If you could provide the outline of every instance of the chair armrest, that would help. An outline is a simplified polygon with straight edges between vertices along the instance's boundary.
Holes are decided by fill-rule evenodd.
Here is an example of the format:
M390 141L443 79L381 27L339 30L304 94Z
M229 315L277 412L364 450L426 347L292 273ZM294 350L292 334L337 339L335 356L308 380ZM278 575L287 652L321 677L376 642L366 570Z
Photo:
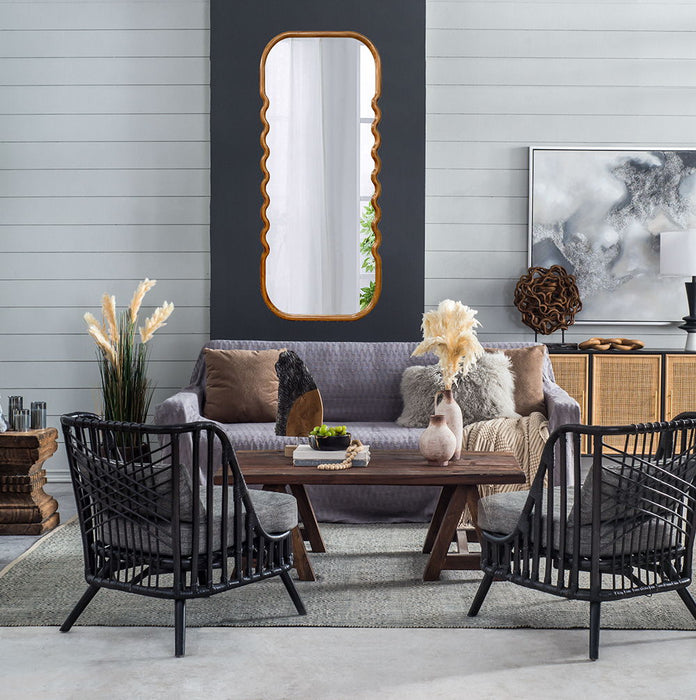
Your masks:
M543 386L549 424L549 433L553 435L554 431L561 426L567 424L577 424L581 423L580 414L580 406L567 392L558 385L545 378ZM574 476L570 468L573 463L573 456L572 445L568 443L567 448L566 461L568 471L566 477L568 485L572 485L574 481ZM560 484L561 456L557 447L553 462L553 481Z
M188 390L182 390L173 396L168 398L164 401L156 406L155 410L154 419L155 424L162 425L179 425L187 423L195 422L206 419L200 413L199 398L196 392Z
M578 424L581 422L580 417L580 407L577 401L570 396L567 392L558 385L550 381L545 378L543 385L544 395L549 423L549 432L552 433L560 426L566 424Z

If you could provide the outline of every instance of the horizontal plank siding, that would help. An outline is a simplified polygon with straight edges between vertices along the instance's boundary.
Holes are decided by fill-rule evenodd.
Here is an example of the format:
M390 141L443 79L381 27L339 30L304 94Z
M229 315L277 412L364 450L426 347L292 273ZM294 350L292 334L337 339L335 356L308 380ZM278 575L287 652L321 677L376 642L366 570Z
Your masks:
M0 171L0 186L1 198L16 197L34 198L55 196L66 197L170 197L174 196L189 197L196 196L209 197L209 174L207 169L168 170L163 168L150 170L140 169L136 170L122 169L72 170L68 178L63 170L33 171L8 169Z
M428 0L426 18L426 308L434 308L442 298L456 298L479 309L482 339L530 339L534 337L511 304L516 280L527 270L528 146L694 146L696 130L696 2L596 2L563 0ZM567 334L570 339L585 339L592 335L646 337L663 347L683 347L683 332L668 326L577 326ZM675 309L686 306L682 298L675 300Z
M93 171L104 169L112 170L121 169L163 169L167 170L182 169L210 169L209 145L207 141L169 142L102 142L80 142L79 148L70 142L8 142L0 143L0 170L10 169L16 172L24 169L31 170L60 170L89 169Z
M42 333L39 343L25 334L7 334L2 336L3 363L7 364L17 362L44 362L91 361L95 359L97 350L91 338L81 329L73 333ZM196 333L189 331L184 333L168 332L169 325L157 332L155 340L150 345L150 360L172 360L188 362L192 369L201 347L209 338L208 332Z
M64 279L43 279L39 286L36 279L26 279L0 280L0 308L83 308L86 299L91 299L91 305L96 305L104 292L104 279L71 279L67 285ZM209 294L209 279L164 279L160 276L155 287L144 299L142 309L145 314L149 313L151 305L160 304L163 299L181 299L179 307L185 307L188 299L198 300L207 298ZM108 292L114 295L118 306L123 307L129 303L138 280L115 279L108 282ZM3 302L16 294L16 302L11 307Z
M154 141L174 143L182 141L209 141L209 116L203 113L163 114L19 114L0 114L0 132L6 142L72 142L81 143L86 141L117 142L147 142Z
M60 414L77 410L100 411L97 351L82 317L87 310L99 316L102 293L115 294L119 310L127 306L138 282L146 277L159 281L142 303L140 323L164 300L173 301L176 310L149 344L150 361L148 375L155 387L152 407L188 383L199 350L209 337L210 268L209 263L209 0L154 0L143 2L114 0L26 2L0 2L0 342L0 394L5 405L10 393L47 402L48 424L58 426ZM50 479L68 476L63 445L47 465Z
M691 4L670 2L658 3L640 3L629 9L626 4L599 1L567 3L541 2L520 2L513 0L492 3L487 0L475 2L451 0L429 2L428 7L428 28L455 28L494 31L512 29L517 31L536 30L556 31L561 30L581 31L592 30L629 30L637 32L652 32L696 31L696 10Z
M200 30L209 28L209 3L204 0L170 0L155 2L122 2L118 0L111 2L98 0L89 2L16 2L2 3L3 29L8 30L64 30L74 32L89 30L120 30L167 29Z
M93 86L97 77L99 86L116 86L209 85L209 61L207 57L193 58L183 58L179 56L163 57L119 57L97 58L92 56L66 58L42 57L4 58L0 66L0 84L6 86L14 85L19 86Z
M75 225L45 225L25 224L25 225L3 225L7 248L3 247L8 253L59 252L67 249L80 251L105 253L112 252L158 252L164 254L174 252L207 252L209 233L207 225L171 225L154 224L126 225L122 224L100 225L91 224ZM104 270L102 279L106 279L112 277L113 270ZM166 240L166 252L161 249ZM83 273L78 271L78 279ZM62 274L63 270L55 270Z
M39 307L29 308L16 306L8 307L0 307L0 326L4 335L18 334L26 336L29 342L39 342L39 338L45 334L86 332L83 315L86 310L96 315L100 312L99 299L88 302L82 307ZM157 333L204 333L210 330L205 306L187 306L179 305L170 317L166 326ZM152 309L144 306L140 317L141 324ZM157 335L152 342L157 342Z
M157 30L153 29L132 31L101 29L97 31L29 30L25 29L20 31L3 31L3 40L0 44L0 57L5 58L96 58L191 58L196 59L207 58L209 54L209 33L208 29L194 30ZM85 3L73 3L77 6Z
M665 60L696 58L696 46L690 33L681 31L676 22L674 31L650 31L649 41L641 41L637 32L624 29L568 30L559 29L545 30L506 28L497 28L489 30L460 28L428 28L426 34L428 56L435 58L471 57L529 59L539 58L556 60L566 58L575 58L595 60L623 60L630 58ZM435 4L434 0L429 0L428 9Z

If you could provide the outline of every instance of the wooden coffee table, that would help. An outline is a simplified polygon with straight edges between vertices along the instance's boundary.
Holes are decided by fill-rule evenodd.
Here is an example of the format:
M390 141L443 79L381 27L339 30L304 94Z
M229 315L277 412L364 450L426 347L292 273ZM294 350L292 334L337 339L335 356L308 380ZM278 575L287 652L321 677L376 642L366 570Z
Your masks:
M303 542L309 541L313 552L326 552L325 545L305 486L310 485L392 485L439 486L442 490L425 539L423 552L430 554L423 577L427 581L439 579L442 570L479 569L480 553L468 551L468 540L478 540L477 530L456 530L467 503L476 524L479 498L478 485L524 483L526 477L512 454L499 452L465 452L459 460L451 461L447 467L430 466L416 450L377 450L372 452L369 466L339 470L320 470L315 467L293 466L291 457L286 457L281 451L237 451L236 455L247 484L263 485L264 489L285 492L288 487L297 500L303 530L298 526L292 533L294 561L300 580L317 580ZM459 551L450 553L449 548L453 540L458 543ZM219 473L214 482L220 484L222 479Z

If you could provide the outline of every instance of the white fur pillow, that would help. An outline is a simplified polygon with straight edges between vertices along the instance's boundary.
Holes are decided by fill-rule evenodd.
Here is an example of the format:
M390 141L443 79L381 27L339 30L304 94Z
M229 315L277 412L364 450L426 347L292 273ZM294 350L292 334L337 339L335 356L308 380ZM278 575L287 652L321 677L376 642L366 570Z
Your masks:
M485 353L464 377L457 376L453 385L453 394L462 411L464 424L502 417L520 417L515 411L514 390L514 379L510 366L510 359L502 353ZM396 423L404 427L427 427L430 415L434 414L434 399L436 392L443 389L442 374L437 365L429 366L411 366L404 371L401 383L401 392L404 404L403 410Z

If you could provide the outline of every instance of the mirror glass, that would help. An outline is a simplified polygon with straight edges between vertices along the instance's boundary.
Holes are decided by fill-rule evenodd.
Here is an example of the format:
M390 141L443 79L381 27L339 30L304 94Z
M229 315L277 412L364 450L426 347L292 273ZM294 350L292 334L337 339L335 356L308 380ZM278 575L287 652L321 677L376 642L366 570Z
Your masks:
M261 288L265 301L276 314L285 318L351 320L364 316L375 306L381 287L381 273L379 221L379 109L377 105L380 89L379 57L369 40L354 33L287 33L273 39L266 48L261 62L262 130L262 234Z

